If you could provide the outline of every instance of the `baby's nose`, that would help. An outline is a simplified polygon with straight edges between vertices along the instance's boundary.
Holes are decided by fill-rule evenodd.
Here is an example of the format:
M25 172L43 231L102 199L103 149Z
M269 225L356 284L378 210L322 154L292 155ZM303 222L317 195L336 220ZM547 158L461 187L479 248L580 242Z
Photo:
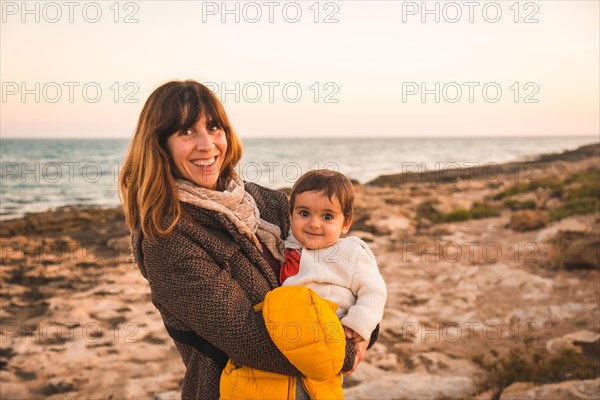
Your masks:
M316 227L320 226L320 219L318 218L311 218L311 222L310 220L311 226Z

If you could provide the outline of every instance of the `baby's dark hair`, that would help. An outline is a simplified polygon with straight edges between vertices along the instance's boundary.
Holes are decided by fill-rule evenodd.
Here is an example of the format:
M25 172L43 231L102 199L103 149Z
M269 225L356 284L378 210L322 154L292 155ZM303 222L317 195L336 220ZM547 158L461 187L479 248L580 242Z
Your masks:
M322 169L320 170L313 170L306 173L299 178L292 187L290 198L290 213L292 213L294 208L295 200L296 195L304 192L313 191L323 192L331 202L334 198L339 201L346 222L352 220L353 214L353 205L355 194L353 186L351 182L344 174L328 169Z

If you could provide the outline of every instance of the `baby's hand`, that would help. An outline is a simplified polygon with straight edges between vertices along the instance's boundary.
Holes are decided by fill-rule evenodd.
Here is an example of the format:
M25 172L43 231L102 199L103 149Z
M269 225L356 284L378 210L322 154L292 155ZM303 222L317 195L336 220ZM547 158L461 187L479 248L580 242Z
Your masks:
M351 341L356 344L365 340L364 338L350 328L343 326L346 339Z

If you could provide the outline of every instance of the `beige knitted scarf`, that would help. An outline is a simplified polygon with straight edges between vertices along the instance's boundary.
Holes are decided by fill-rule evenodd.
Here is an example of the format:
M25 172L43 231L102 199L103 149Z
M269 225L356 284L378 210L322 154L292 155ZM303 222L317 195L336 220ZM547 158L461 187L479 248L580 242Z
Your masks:
M185 180L176 179L176 187L178 192L179 200L193 205L224 214L236 227L239 232L249 237L262 253L261 241L266 246L277 260L281 262L285 262L284 251L284 244L280 236L280 228L260 218L260 213L252 196L245 191L242 179L235 172L224 191L219 191L207 189Z

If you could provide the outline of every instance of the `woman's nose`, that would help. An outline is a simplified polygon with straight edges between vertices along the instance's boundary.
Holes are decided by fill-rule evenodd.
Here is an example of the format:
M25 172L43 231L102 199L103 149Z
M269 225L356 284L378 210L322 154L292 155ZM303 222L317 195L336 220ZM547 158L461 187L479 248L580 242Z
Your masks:
M206 132L205 131L201 131L198 135L196 145L196 149L200 151L208 151L212 150L215 146L210 135Z

